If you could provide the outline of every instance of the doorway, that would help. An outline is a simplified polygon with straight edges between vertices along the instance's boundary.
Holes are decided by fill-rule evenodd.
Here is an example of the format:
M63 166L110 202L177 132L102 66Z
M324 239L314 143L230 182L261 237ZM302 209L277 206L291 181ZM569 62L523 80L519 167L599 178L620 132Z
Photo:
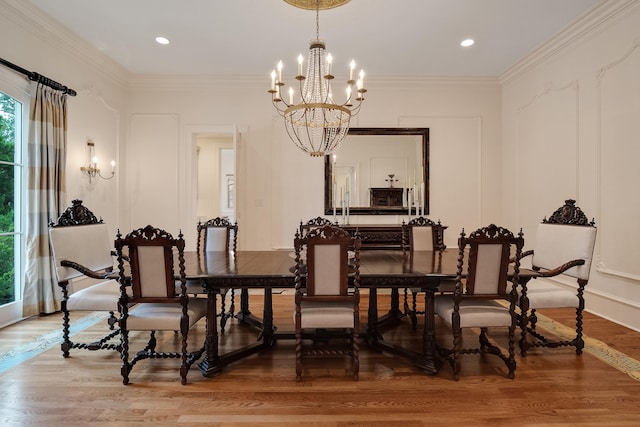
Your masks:
M236 182L234 136L196 135L196 142L197 169L196 214L197 220L204 222L211 218L222 217L232 222L236 222Z

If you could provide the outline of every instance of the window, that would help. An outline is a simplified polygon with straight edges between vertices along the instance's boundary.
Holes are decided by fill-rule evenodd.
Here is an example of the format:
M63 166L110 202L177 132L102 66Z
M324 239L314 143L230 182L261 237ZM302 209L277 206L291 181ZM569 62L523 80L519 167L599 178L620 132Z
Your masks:
M10 91L0 82L0 311L0 326L19 319L8 319L6 311L17 312L21 318L21 309L4 310L10 305L18 306L22 298L21 287L23 281L24 225L23 211L24 175L23 154L26 144L23 140L23 125L26 121L23 115L25 108L22 102L2 90Z

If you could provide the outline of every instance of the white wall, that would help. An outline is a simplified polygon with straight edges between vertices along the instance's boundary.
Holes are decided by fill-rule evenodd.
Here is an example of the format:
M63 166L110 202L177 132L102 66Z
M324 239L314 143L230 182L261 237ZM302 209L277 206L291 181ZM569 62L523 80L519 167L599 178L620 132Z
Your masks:
M82 199L84 204L107 223L114 236L122 215L119 186L123 184L121 166L124 162L121 148L125 140L125 128L127 97L126 85L127 73L97 51L45 17L28 2L9 0L0 2L0 39L3 40L0 57L28 70L37 72L77 91L77 97L68 97L67 194L67 207L73 199ZM94 140L100 168L108 175L111 168L109 164L112 159L118 162L116 177L111 180L98 182L91 190L80 172L80 167L85 163L87 138Z
M640 117L640 3L619 1L602 7L598 13L602 21L599 25L574 28L545 50L554 54L529 59L517 67L518 71L505 76L503 88L503 161L504 216L506 223L523 225L526 245L533 248L536 224L563 204L564 199L573 198L589 218L595 218L598 234L591 275L586 293L586 309L640 331L640 246L638 242L640 237L640 194L635 186L640 182L638 125Z
M152 115L167 126L167 115L177 116L167 133L182 136L171 144L171 150L157 150L153 154L164 167L154 172L159 177L177 172L179 181L183 181L188 189L192 184L191 174L194 145L183 129L204 123L243 126L238 149L238 200L239 248L244 249L292 248L293 233L300 221L324 214L324 164L322 158L312 158L296 148L286 135L282 121L273 108L266 89L270 81L196 78L157 79L140 75L132 84L131 101L132 120L131 147L149 138L136 122L138 115ZM371 78L368 97L359 115L352 120L353 127L430 127L431 214L449 226L448 242L453 245L462 227L479 227L482 223L500 221L500 191L500 90L495 79L467 80L420 79L398 83L397 79L387 82ZM351 223L401 223L405 215L351 217ZM176 214L177 226L187 229L196 223L196 218L189 214L189 207L196 200L185 200L184 214ZM177 199L177 195L168 195L169 188L162 186L163 198ZM150 181L147 192L159 191ZM136 198L137 192L124 197ZM130 153L132 160L136 159L135 153Z

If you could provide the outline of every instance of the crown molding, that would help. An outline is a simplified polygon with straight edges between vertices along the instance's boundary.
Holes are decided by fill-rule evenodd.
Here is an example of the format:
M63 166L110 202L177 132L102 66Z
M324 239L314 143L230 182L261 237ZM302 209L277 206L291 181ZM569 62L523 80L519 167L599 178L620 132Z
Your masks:
M134 90L153 90L157 89L172 90L182 90L212 88L255 88L256 90L263 89L266 93L270 82L268 78L264 76L242 75L198 75L176 74L172 75L158 74L132 74L128 81L128 88Z
M262 75L227 76L215 75L168 75L146 74L135 74L128 80L130 90L152 90L156 89L171 90L183 90L209 88L251 88L257 90L263 89L267 92L269 80ZM460 87L465 86L499 88L500 83L497 77L462 77L440 76L375 76L367 79L369 88L376 87L392 87L396 89L412 89L430 87Z
M91 45L41 11L28 1L20 0L3 0L0 4L0 10L4 16L17 25L25 29L28 33L41 40L43 44L48 45L51 49L67 53L72 57L84 63L96 73L120 86L125 87L129 78L129 73L114 61L97 50Z
M379 76L367 77L367 87L380 86L390 86L396 88L435 87L450 87L473 86L500 87L500 83L497 77L487 76L422 76L416 75L414 76Z
M629 10L640 6L640 2L636 0L604 0L587 11L579 18L551 39L535 48L526 56L512 66L499 76L499 80L502 85L506 84L516 79L531 69L588 37L592 36L604 26L624 14Z

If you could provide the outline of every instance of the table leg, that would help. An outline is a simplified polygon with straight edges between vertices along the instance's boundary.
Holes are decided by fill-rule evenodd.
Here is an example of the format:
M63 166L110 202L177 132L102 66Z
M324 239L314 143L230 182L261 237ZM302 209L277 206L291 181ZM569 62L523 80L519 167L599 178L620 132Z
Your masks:
M420 362L419 366L429 372L435 374L436 372L436 366L435 362L436 354L435 315L434 308L435 289L427 289L425 292L425 310L424 323L423 344L422 359Z
M241 323L246 319L251 317L251 312L249 306L249 300L248 289L241 289L240 302L240 310L235 316L238 320Z
M209 377L221 371L222 367L218 365L219 357L218 348L219 342L219 338L217 326L217 295L219 290L208 290L207 306L205 351L204 358L198 365L204 377Z
M399 292L398 288L391 288L391 294L390 307L388 312L384 315L378 318L378 328L383 328L389 326L393 326L398 324L403 316L403 312L399 309L399 300L400 302Z
M382 339L381 335L378 329L378 322L377 299L377 288L369 288L369 298L368 317L366 339L369 345L373 345L377 344L379 339Z
M272 292L272 288L264 288L264 304L262 324L262 330L258 338L263 340L264 344L271 346L275 341L275 329L273 322L273 315Z
M262 330L264 327L263 323L263 319L259 319L252 314L249 308L249 298L248 289L245 288L241 290L241 308L239 312L235 316L239 323L252 326L258 329ZM264 334L263 330L260 335ZM265 288L265 292L268 290ZM269 293L271 290L269 287ZM271 295L268 297L271 298Z

